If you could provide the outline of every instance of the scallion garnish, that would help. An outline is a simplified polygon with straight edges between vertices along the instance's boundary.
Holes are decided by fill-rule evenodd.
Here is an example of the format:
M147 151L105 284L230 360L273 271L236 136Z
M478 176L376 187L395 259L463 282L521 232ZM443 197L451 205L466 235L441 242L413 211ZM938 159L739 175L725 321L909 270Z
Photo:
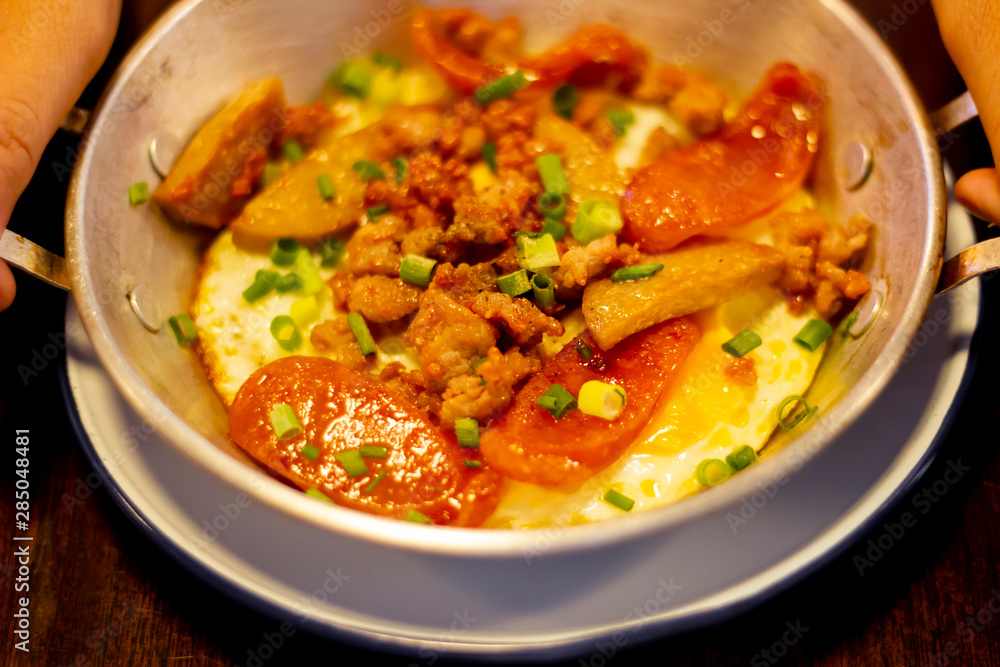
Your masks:
M463 460L463 463L466 468L482 468L482 462L477 460Z
M562 240L566 232L566 227L560 222L550 219L546 219L541 229L541 233L550 235L557 242Z
M598 199L589 199L581 203L571 229L573 235L581 244L586 245L611 233L617 234L622 229L624 224L617 206L609 202Z
M405 281L419 286L426 287L429 285L437 261L414 254L409 254L403 257L400 268L400 278Z
M317 489L313 488L310 488L305 491L306 495L316 499L324 501L332 504L333 502L330 498Z
M366 181L381 179L385 178L385 172L375 163L365 160L361 160L356 162L352 165L352 169L359 175L362 180Z
M309 295L293 303L290 308L290 315L295 322L299 327L303 327L320 318L320 307L315 295Z
M480 434L478 422L472 418L460 418L455 420L455 432L460 446L469 448L478 449Z
M366 212L370 220L374 220L383 215L387 213L389 209L389 205L386 203L382 203L375 206L368 208Z
M574 110L578 106L580 99L576 89L572 84L564 84L555 90L552 96L552 105L556 114L568 120L572 120Z
M756 457L754 449L748 445L744 445L734 450L731 454L727 455L725 461L734 471L740 471L753 463Z
M334 456L337 460L344 468L349 476L353 477L357 477L368 473L368 468L362 458L360 451L356 449L350 449L334 453Z
M473 94L480 105L487 105L494 101L511 96L528 85L528 80L522 71L517 71L510 74L502 76L494 81L479 88Z
M696 480L703 486L708 487L712 487L728 479L732 475L733 469L724 461L719 459L711 458L700 462L696 468L695 475Z
M149 198L149 193L148 184L145 182L138 182L129 187L128 193L130 206L136 206L146 202Z
M533 298L536 304L543 310L551 307L554 302L554 287L551 279L544 275L540 274L535 274L531 279Z
M538 402L539 406L546 410L556 419L560 419L577 407L577 400L559 384L553 384L543 395L538 398Z
M303 284L301 279L296 273L289 273L279 277L275 284L275 288L278 293L287 293L301 288Z
M268 161L265 165L261 178L260 184L262 189L266 188L286 171L280 164L274 162Z
M253 303L271 292L275 288L279 275L274 271L262 269L256 272L253 284L243 291L242 296L249 303Z
M722 349L729 354L735 357L742 357L746 354L762 344L762 339L757 333L751 330L744 330L731 339L722 344Z
M197 336L195 325L191 317L186 314L178 314L168 318L168 323L180 347L196 340Z
M627 512L633 508L635 501L631 498L613 489L609 489L601 496L603 500L609 504Z
M802 421L812 415L818 408L808 406L808 402L801 395L792 395L785 398L779 405L777 412L777 418L778 424L784 431L790 431ZM801 403L804 409L794 415L790 421L786 421L786 407L793 404L792 411L796 403Z
M312 444L306 443L300 448L299 452L302 456L312 461L315 461L319 458L320 450Z
M496 144L491 142L483 145L481 152L484 160L490 169L494 174L498 172L498 167L496 159Z
M324 282L321 277L311 254L306 248L301 248L294 261L295 272L298 274L302 281L302 292L306 295L312 295L321 292L324 286Z
M475 374L479 375L478 369L480 365L488 360L487 357L482 357L475 361L473 365L473 370ZM487 383L486 379L480 375L481 385L486 385Z
M430 518L416 510L410 510L406 516L404 520L416 523L429 524L434 523Z
M297 240L289 238L278 238L271 247L270 257L273 264L280 267L289 267L294 263L301 247L300 243Z
M617 109L608 112L606 116L616 136L623 136L631 125L635 122L635 115L633 111L626 109Z
M387 472L386 470L381 470L374 478L365 488L365 493L368 494L372 493L385 476Z
M566 202L563 195L555 192L544 192L538 196L538 203L544 217L549 220L560 221L565 217L566 211Z
M370 445L362 445L360 448L360 455L365 458L372 458L385 459L388 455L388 450L386 446Z
M626 405L626 394L623 388L616 385L595 380L591 380L584 383L579 390L578 397L579 408L583 413L611 421L617 418L622 412Z
M302 427L297 417L292 409L288 404L280 403L273 406L269 414L270 422L278 440L286 440L294 437L298 435L302 432Z
M273 319L270 325L270 331L273 337L281 348L289 352L295 352L301 347L303 340L302 335L294 319L287 315L279 315Z
M585 361L590 360L593 356L593 351L582 338L578 338L574 344L574 346L580 358Z
M320 247L321 266L324 268L333 268L340 262L346 250L345 244L339 239L335 238L329 238L324 240Z
M336 196L336 190L330 177L328 174L321 174L317 179L317 184L321 197L326 201L332 201Z
M363 317L358 313L350 313L347 317L347 321L359 345L364 356L368 356L376 353L377 349L373 338Z
M345 93L362 99L366 98L371 88L373 76L366 68L357 62L349 61L341 65L335 73L333 78L340 89Z
M404 64L399 58L383 52L376 52L372 55L372 59L375 64L380 66L392 69L397 72L401 72L404 67Z
M532 288L525 269L520 270L497 278L496 283L500 291L513 297L521 296L530 292Z
M832 333L832 329L826 321L819 319L811 319L806 324L793 339L795 343L813 352L817 350Z
M851 333L851 329L857 322L859 318L859 314L858 311L853 311L848 314L838 327L838 331L842 340L845 340L849 337L854 337Z
M514 236L520 267L532 271L560 265L560 258L553 237L547 234L533 233L519 233Z
M536 164L543 187L545 191L557 194L569 194L570 190L563 171L560 158L558 154L551 153L536 157Z
M654 263L642 264L624 267L613 272L611 279L614 282L619 282L649 278L664 268L664 264Z
M285 156L291 163L296 164L302 161L305 156L305 152L298 140L292 139L282 144L282 151Z
M395 157L389 163L395 168L395 181L397 185L401 184L409 176L408 167L408 161L403 157Z

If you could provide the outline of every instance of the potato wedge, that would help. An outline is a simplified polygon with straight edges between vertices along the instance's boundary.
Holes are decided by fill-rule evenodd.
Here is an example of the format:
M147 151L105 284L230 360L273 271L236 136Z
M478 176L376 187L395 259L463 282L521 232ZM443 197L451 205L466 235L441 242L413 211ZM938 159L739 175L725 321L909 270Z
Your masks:
M245 200L232 196L232 184L240 177L250 160L256 159L261 165L272 140L283 127L286 104L282 83L278 78L269 78L251 85L199 130L178 159L167 176L155 190L152 197L172 219L218 228L237 216Z
M582 309L589 330L600 347L606 350L625 338L655 324L725 302L778 280L784 269L784 255L770 247L735 239L699 240L684 244L671 252L653 257L648 262L664 264L664 269L647 279L614 283L608 278L589 283L585 288Z
M352 168L356 161L378 159L374 153L379 131L376 126L369 126L338 139L330 148L320 147L310 152L307 157L280 176L250 202L231 226L234 231L251 236L268 238L289 237L304 239L317 238L342 231L357 222L364 212L364 193L367 185ZM331 201L323 200L316 179L325 174L331 178L336 194Z
M562 163L571 193L570 198L577 203L590 199L600 199L618 206L620 198L626 187L625 178L610 152L603 147L586 132L570 122L551 114L541 114L535 122L535 138L554 142L561 147ZM576 209L572 206L566 217L567 222L572 222Z

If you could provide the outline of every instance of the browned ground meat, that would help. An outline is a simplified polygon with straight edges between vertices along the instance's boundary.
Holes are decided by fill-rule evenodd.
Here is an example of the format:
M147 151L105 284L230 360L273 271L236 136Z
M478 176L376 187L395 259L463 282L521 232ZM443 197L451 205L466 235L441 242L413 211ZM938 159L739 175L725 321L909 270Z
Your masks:
M408 225L400 218L391 214L383 217L376 223L370 223L359 228L347 244L349 269L355 274L372 273L395 276L399 274L399 267L403 256L399 245L408 230Z
M438 266L435 272L432 283L435 288L445 291L451 298L465 306L470 308L475 297L484 292L497 292L496 282L497 274L490 263L482 263L474 265L461 264L456 267L449 263L445 263Z
M398 392L413 403L420 403L422 395L426 389L424 374L418 370L409 371L401 362L390 362L379 372L378 379L384 383L391 389Z
M694 135L703 135L713 132L721 126L724 120L724 112L727 102L725 94L716 86L705 78L698 75L688 74L685 86L673 96L667 106Z
M490 349L486 360L477 368L477 373L458 376L450 380L443 395L443 401L440 411L440 421L443 426L451 426L459 418L473 418L482 423L499 416L507 409L515 393L515 387L525 378L538 372L542 365L538 359L523 356L516 346L503 354L495 347Z
M758 378L756 371L754 359L746 357L737 357L731 359L724 369L724 374L739 384L746 386L753 386L757 384Z
M560 258L561 264L553 274L554 281L563 287L585 286L589 279L603 274L606 270L641 262L641 256L636 248L627 244L618 245L618 239L613 233L593 241L585 246L577 246L566 251Z
M390 155L427 149L440 138L445 125L444 114L436 105L402 106L397 105L388 108L379 123L379 128L384 136L383 146L385 153Z
M441 290L430 289L421 296L419 310L404 335L404 343L416 347L419 352L419 359L426 377L443 382L453 377L472 372L474 362L485 355L496 342L498 332L493 326L464 306L458 303Z
M471 310L479 316L500 326L520 345L534 345L540 342L543 334L558 336L564 334L564 328L561 322L545 314L530 300L523 298L512 298L509 294L484 292L477 295L470 305Z
M486 189L478 195L465 195L455 201L455 215L453 224L448 228L447 238L467 243L496 244L507 240L521 224L521 211L515 202L505 197L502 188L493 186Z
M312 105L287 107L285 118L285 125L277 137L275 144L279 146L294 138L307 148L312 147L321 133L335 126L340 120L333 112L329 110L323 101L318 101Z
M463 162L453 158L443 161L440 155L426 152L415 155L409 162L409 184L413 194L433 209L439 209L443 206L451 206L461 195L472 194L472 184L468 177L468 166Z
M659 103L666 102L675 96L684 86L687 80L686 74L676 67L669 65L647 67L639 83L633 90L633 96L640 101Z
M400 279L378 275L361 277L355 281L348 299L348 306L351 311L361 313L367 321L378 323L395 321L417 310L419 298L419 291L415 286Z
M347 305L354 282L353 275L345 271L334 274L327 282L333 293L333 300L335 307L341 310L348 310Z
M313 327L310 334L310 340L312 344L318 351L331 353L335 360L355 370L361 370L365 368L365 359L355 337L345 319L337 318L320 322Z

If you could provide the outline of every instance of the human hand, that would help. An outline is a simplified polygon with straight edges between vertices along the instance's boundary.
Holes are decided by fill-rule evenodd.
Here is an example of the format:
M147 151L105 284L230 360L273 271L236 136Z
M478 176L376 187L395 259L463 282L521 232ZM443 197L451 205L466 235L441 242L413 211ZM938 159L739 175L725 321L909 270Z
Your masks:
M1000 88L995 84L1000 78L1000 4L993 0L932 0L944 43L965 81L977 106L984 130L990 143L995 165L1000 165ZM976 216L995 224L1000 224L1000 178L995 168L973 170L965 175L956 183L955 192L957 200Z
M106 57L115 34L120 10L120 0L96 0L61 2L46 0L0 0L0 234L5 229L16 201L28 183L46 145L65 116ZM9 267L0 260L0 311L6 309L14 298L15 284Z

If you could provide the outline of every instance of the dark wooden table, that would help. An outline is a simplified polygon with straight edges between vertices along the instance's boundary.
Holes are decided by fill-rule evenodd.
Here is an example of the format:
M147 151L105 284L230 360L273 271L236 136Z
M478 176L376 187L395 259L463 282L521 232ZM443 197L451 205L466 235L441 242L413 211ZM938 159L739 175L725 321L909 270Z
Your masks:
M63 326L64 294L22 278L15 307L0 316L0 442L8 453L0 488L4 548L0 551L0 664L169 666L255 664L249 656L280 623L244 609L180 567L143 536L100 487L80 503L66 502L94 477L68 421L60 388L59 359L49 360ZM1000 365L1000 280L984 282L984 316L975 342L980 351L968 391L934 465L916 487L917 492L943 478L951 460L971 467L863 577L853 560L886 530L878 527L820 571L760 607L725 623L617 654L614 664L734 665L969 666L1000 665L1000 532L995 529L1000 512L1000 411L994 374ZM885 1L862 3L911 71L927 104L934 107L962 89L935 36L929 4L921 0L895 4ZM31 654L13 650L17 573L14 551L15 429L31 429L31 522L34 539L30 570ZM66 186L51 164L64 161L74 141L58 136L47 151L34 181L16 209L12 227L57 250L61 246L62 200ZM350 664L373 659L401 665L430 662L376 656L299 632L288 637L279 651L262 665ZM959 171L989 160L980 127L964 129L962 148L948 152ZM149 8L130 6L112 60L120 56L136 30L153 13ZM107 74L105 70L83 100L90 103ZM905 507L891 509L884 521L897 522ZM897 26L892 16L898 10L908 17ZM785 632L796 625L801 637ZM992 233L979 224L981 238Z

